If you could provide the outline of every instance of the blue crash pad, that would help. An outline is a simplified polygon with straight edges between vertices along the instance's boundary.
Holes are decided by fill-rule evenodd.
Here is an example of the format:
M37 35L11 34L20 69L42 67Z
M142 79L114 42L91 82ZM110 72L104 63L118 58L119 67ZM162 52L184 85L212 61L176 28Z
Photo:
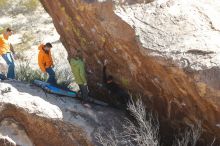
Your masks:
M71 97L76 97L77 95L77 93L73 91L67 91L59 88L48 83L38 80L34 80L34 84L35 84L45 90L50 93L61 95Z

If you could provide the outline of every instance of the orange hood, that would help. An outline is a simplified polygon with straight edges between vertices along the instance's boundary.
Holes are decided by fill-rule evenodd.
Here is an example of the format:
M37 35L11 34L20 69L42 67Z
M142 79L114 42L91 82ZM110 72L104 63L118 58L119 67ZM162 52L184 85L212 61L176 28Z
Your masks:
M46 72L46 69L51 67L53 66L53 62L51 54L51 51L48 52L50 53L47 53L43 50L44 46L44 44L40 44L42 45L39 45L38 50L39 48L38 60L38 64L42 72Z

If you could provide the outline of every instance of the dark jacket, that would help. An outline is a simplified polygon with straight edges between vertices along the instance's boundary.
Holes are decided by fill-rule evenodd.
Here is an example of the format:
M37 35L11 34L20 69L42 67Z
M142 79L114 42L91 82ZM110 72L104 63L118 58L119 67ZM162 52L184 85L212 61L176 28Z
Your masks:
M107 77L108 79L106 72L106 66L104 66L103 69L103 82L106 88L109 90L110 94L111 94L118 97L122 98L124 100L125 104L129 98L129 96L118 84L113 81L110 83L107 82Z

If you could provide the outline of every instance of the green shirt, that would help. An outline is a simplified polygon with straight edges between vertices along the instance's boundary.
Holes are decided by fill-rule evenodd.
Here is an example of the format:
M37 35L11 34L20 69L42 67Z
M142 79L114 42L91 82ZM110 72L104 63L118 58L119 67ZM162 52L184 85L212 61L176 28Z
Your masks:
M74 76L75 78L76 83L80 85L87 84L85 69L85 65L83 61L80 59L73 59L73 57L70 61L71 68Z

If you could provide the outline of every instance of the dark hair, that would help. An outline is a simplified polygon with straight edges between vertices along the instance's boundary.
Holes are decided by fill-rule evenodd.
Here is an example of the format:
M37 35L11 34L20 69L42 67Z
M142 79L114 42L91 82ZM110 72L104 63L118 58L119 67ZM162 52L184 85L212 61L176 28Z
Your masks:
M6 31L8 32L12 32L12 29L11 28L7 28Z
M45 47L52 48L52 44L51 43L47 43L46 42Z
M76 52L75 57L81 59L83 58L82 51L79 49L77 49Z
M107 78L107 81L110 81L114 79L113 76L109 75Z

